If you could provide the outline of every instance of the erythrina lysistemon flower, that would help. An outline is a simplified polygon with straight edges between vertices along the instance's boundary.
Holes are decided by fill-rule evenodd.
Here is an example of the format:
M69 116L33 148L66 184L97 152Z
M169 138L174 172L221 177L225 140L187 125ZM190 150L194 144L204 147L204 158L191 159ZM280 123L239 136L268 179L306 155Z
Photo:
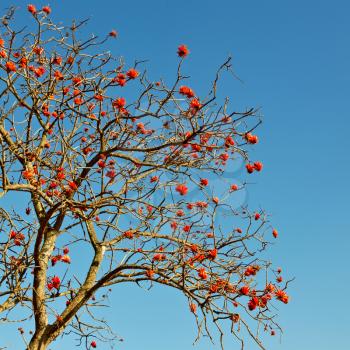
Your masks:
M29 4L27 7L27 10L34 15L35 13L36 15L37 10L35 6L33 4Z
M129 69L126 74L130 79L134 79L138 77L139 76L139 72L136 69L132 68L133 69Z
M188 191L188 187L187 186L183 184L180 184L176 186L176 191L181 195L186 195Z
M179 57L183 57L183 58L187 56L189 53L189 51L186 45L180 45L178 48L178 49L177 53Z
M7 63L5 64L7 72L16 72L17 69L15 63L11 61L7 61L9 62L5 62Z
M42 9L42 11L46 13L47 15L51 13L52 10L51 9L49 6L44 6Z

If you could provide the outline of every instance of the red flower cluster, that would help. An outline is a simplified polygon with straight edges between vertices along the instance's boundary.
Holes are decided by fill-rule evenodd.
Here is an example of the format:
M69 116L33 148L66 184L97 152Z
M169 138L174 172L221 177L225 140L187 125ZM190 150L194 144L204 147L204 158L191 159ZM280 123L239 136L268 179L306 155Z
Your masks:
M190 310L192 313L196 313L197 309L197 305L193 303L191 303L190 306Z
M234 184L232 186L231 184L230 190L233 191L237 191L238 189L238 185Z
M198 99L197 98L193 98L195 99L192 99L190 103L190 107L194 110L197 110L201 108L202 106Z
M42 9L42 11L46 13L48 16L50 14L52 10L51 9L49 6L44 6Z
M176 191L181 195L186 195L188 192L188 188L187 186L183 184L180 184L176 186Z
M249 295L250 291L249 287L247 286L242 286L239 291L241 291L239 292L243 295Z
M7 61L9 62L5 62L7 63L5 64L7 72L16 72L17 69L15 63L11 62L13 61Z
M133 69L129 69L126 74L130 79L134 79L138 77L139 76L139 72L136 69L132 68Z
M208 254L208 259L213 260L215 260L217 256L218 251L216 250L218 249L213 249L209 251Z
M119 109L123 109L125 106L126 102L125 98L121 97L118 98L112 102L113 107L115 107Z
M58 276L54 276L51 280L51 281L47 286L49 290L52 290L54 288L58 290L60 287L61 281L59 277Z
M188 97L189 98L191 98L195 96L195 95L194 91L190 88L186 86L181 86L179 89L179 93Z
M11 231L9 235L9 238L12 239L15 245L18 246L22 245L22 241L23 242L25 238L24 234L13 231Z
M203 186L208 186L209 182L208 179L204 178L200 179L200 184Z
M202 279L207 279L208 275L205 269L204 268L200 268L198 271L198 276Z
M258 137L255 135L250 134L252 133L246 133L244 137L248 143L253 144L259 143L258 142Z
M252 164L248 163L247 165L246 163L246 168L248 173L250 174L254 172L254 170L259 171L261 171L263 167L263 164L260 162L255 162Z
M35 173L33 171L29 170L24 170L22 173L22 177L27 180L29 180L35 176Z
M152 260L155 261L164 261L166 258L166 256L167 255L158 253L154 255Z
M177 53L179 57L186 57L189 53L189 51L186 45L180 45L178 48L178 49Z
M35 6L33 4L29 4L27 7L27 10L34 15L35 13L36 15L37 10Z
M124 237L125 237L129 239L133 239L133 232L131 231L128 231L124 232Z
M289 302L289 296L287 295L285 291L281 290L277 290L275 293L276 298L286 304Z
M273 229L272 234L274 238L277 238L278 236L278 231L275 229Z
M248 266L245 271L244 275L247 276L255 275L253 276L257 275L256 274L260 269L261 268L257 265L252 265L254 266Z

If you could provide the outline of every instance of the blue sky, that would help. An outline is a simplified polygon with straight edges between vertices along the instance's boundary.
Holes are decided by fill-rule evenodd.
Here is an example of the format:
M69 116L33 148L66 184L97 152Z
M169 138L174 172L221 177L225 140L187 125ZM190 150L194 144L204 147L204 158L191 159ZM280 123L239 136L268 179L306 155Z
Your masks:
M281 341L277 338L267 341L267 348L273 350L327 350L331 349L344 350L349 348L350 309L347 294L350 287L349 276L349 183L350 113L348 108L350 76L350 24L349 17L350 5L349 1L293 0L239 1L235 0L209 1L180 0L170 1L61 0L51 2L54 20L68 22L73 18L92 18L87 30L103 35L114 28L119 32L119 39L109 42L111 50L115 55L123 55L130 64L136 59L148 59L147 68L150 75L170 78L175 72L177 46L183 42L192 50L185 67L196 91L206 91L215 70L228 54L232 54L235 73L243 82L227 77L222 81L219 94L231 96L231 104L239 109L253 106L260 107L265 121L257 132L261 141L254 152L257 159L263 160L265 168L257 182L248 189L248 201L252 207L263 207L273 215L273 221L279 229L280 238L268 255L287 272L288 277L297 277L290 288L291 303L279 307L279 320L285 331ZM166 350L191 349L195 334L195 323L188 311L186 300L174 292L159 288L148 292L129 286L116 289L112 302L113 308L105 311L114 329L126 340L117 347L124 350ZM199 350L220 349L204 340L194 348ZM1 10L13 3L23 8L28 2L1 0ZM58 341L51 349L63 348L58 344L65 344L67 349L73 347L69 341ZM228 350L239 349L228 336L225 343ZM248 343L246 349L255 350L255 345ZM18 344L12 344L12 349L23 348ZM26 20L28 15L19 15L19 19ZM47 3L35 2L38 7Z

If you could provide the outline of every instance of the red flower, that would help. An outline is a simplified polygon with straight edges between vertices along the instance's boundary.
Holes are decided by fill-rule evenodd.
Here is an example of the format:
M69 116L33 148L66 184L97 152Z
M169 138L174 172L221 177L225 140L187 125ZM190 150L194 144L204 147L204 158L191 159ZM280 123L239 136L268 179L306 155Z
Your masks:
M125 107L126 102L125 98L121 97L118 98L114 101L112 103L113 107L115 107L119 109L121 109Z
M190 248L193 253L197 253L199 250L198 246L196 244L192 244L191 243Z
M159 181L158 180L158 176L154 176L152 177L151 177L150 181L151 183Z
M186 225L183 227L183 231L185 232L189 232L191 230L191 226L190 225Z
M63 80L64 78L63 74L59 71L55 71L54 74L55 79L58 80Z
M62 180L65 179L65 175L63 171L59 171L61 172L58 172L56 177L58 180Z
M42 9L42 11L46 13L48 16L50 14L52 10L51 9L49 6L44 6Z
M51 281L53 288L58 289L59 289L61 282L59 277L58 276L54 276L51 280Z
M64 255L65 254L68 254L69 252L69 248L67 247L66 246L63 250Z
M263 167L263 164L260 162L254 162L254 169L258 171L261 171Z
M150 279L152 279L154 275L154 271L151 269L150 269L146 271L146 276Z
M179 57L186 57L189 53L189 51L186 45L180 45L178 48L178 49L177 53Z
M245 136L246 141L251 144L255 144L258 143L258 137L255 135L250 134L252 133L247 133Z
M274 292L275 288L273 284L270 283L266 285L265 290L265 291L270 293Z
M19 64L21 68L25 68L27 65L27 59L26 57L22 57L20 60L20 63Z
M80 85L81 85L83 80L82 77L78 76L76 76L72 78L73 85L79 86Z
M16 68L17 70L15 63L11 62L13 61L10 61L6 62L6 66L5 64L7 72L16 72Z
M190 88L186 86L181 86L179 89L179 93L188 97L189 98L191 98L195 96L194 91Z
M228 153L224 153L220 155L219 158L224 161L227 161L229 158L229 154Z
M95 100L102 102L104 99L103 95L99 94L95 94L94 97Z
M217 249L213 249L208 252L208 257L210 260L214 260L217 256Z
M115 177L116 177L116 172L115 170L111 170L106 173L106 177L108 177L112 179Z
M219 198L217 197L213 197L212 201L216 204L220 203L219 202Z
M194 98L195 99L192 99L190 103L190 107L196 110L200 109L202 105L201 104L198 99Z
M229 137L226 137L225 142L225 146L228 147L233 146L235 143L232 137L231 136L227 136Z
M257 297L253 297L248 303L248 306L249 310L253 311L259 304L259 299Z
M273 229L272 234L274 238L277 238L278 236L278 231L275 229Z
M132 231L127 231L125 232L124 233L124 237L129 238L127 239L132 239L133 237L133 235Z
M139 72L135 69L131 68L133 69L129 69L126 74L130 79L134 79L138 77L139 76Z
M193 303L191 303L190 306L190 310L192 313L196 313L197 307L197 305Z
M206 270L204 268L200 268L198 271L198 276L202 279L207 279L208 276Z
M61 257L61 261L65 263L70 264L71 262L71 260L69 256L68 255L64 255Z
M33 52L38 55L41 55L44 51L45 50L41 47L35 47L34 49L33 47Z
M209 183L208 179L204 178L200 180L200 184L203 186L207 186Z
M178 226L179 225L175 222L172 222L170 225L170 226L173 230L177 230L176 229Z
M57 256L53 256L51 259L51 265L54 266L55 266L57 262L59 259Z
M35 13L36 15L37 10L35 6L31 4L30 3L27 7L27 10L34 15Z
M165 260L166 257L165 254L162 254L158 253L154 255L153 260L156 261L160 261Z
M254 165L250 164L246 164L246 167L247 171L249 174L253 173L253 172L255 169Z
M124 86L126 83L126 78L124 74L121 73L120 72L114 80L116 82L121 86Z
M188 187L187 186L183 184L179 184L176 188L176 191L181 195L186 195L188 191Z
M83 101L80 97L76 97L74 100L74 102L76 105L80 105L84 102Z
M94 348L98 347L97 346L97 343L94 341L91 342L91 347Z
M250 291L249 287L248 286L244 286L239 289L241 290L239 290L242 295L248 295Z
M23 178L27 180L31 179L35 175L33 171L28 170L24 170L22 173Z
M238 186L236 184L232 184L234 185L231 185L230 190L233 191L237 191L238 190Z
M73 190L77 190L78 188L77 184L73 181L69 181L68 183L69 187Z
M282 276L278 276L276 279L277 282L280 283L284 280L283 279Z
M249 266L247 267L245 272L244 275L247 276L254 275L255 277L256 273L260 270L260 268L257 264L257 266Z
M116 38L118 33L117 32L116 30L112 30L109 34L109 36Z
M261 216L259 213L256 213L254 217L256 219L254 220L259 220Z
M276 298L286 304L289 302L289 296L284 292L286 291L281 290L277 290L275 293Z
M181 217L185 215L184 211L183 210L179 210L176 212L176 216Z

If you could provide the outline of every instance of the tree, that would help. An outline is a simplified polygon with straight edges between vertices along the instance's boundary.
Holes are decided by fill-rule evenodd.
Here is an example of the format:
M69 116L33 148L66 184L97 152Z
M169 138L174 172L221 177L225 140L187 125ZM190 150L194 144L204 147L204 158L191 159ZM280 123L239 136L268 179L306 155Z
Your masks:
M248 174L262 171L262 162L249 159L248 148L259 141L253 130L261 123L255 109L232 113L227 99L223 104L217 103L217 86L222 72L231 70L230 57L218 68L208 95L200 97L187 85L181 69L190 52L184 44L178 47L179 62L174 82L169 85L164 81L152 81L141 71L142 63L137 61L132 68L100 49L107 39L118 37L114 29L103 39L93 36L83 40L78 33L85 21L65 27L53 23L49 17L51 10L47 5L38 11L32 4L27 9L33 20L32 27L16 30L14 24L15 10L11 9L2 19L0 38L0 87L1 195L3 204L12 193L16 194L16 207L12 210L3 205L0 216L0 270L0 311L6 321L13 310L22 309L29 323L18 328L29 350L43 350L62 334L76 334L85 348L95 348L99 342L116 339L107 322L94 316L94 310L99 307L116 284L127 283L150 286L159 284L176 289L186 297L198 327L198 339L203 333L211 336L208 322L212 321L222 336L224 321L232 324L231 333L243 344L241 327L263 348L259 335L254 329L258 327L273 335L281 329L275 321L272 305L277 301L288 303L287 282L283 285L279 270L273 269L268 261L259 258L259 253L269 245L266 232L271 239L277 238L277 230L272 227L265 211L251 212L247 207L235 208L227 199L245 188L245 184L224 183L227 189L225 198L218 198L209 183L213 177L222 178L229 163L243 160ZM135 97L126 99L124 91L130 86ZM84 254L84 267L80 262L78 251Z

